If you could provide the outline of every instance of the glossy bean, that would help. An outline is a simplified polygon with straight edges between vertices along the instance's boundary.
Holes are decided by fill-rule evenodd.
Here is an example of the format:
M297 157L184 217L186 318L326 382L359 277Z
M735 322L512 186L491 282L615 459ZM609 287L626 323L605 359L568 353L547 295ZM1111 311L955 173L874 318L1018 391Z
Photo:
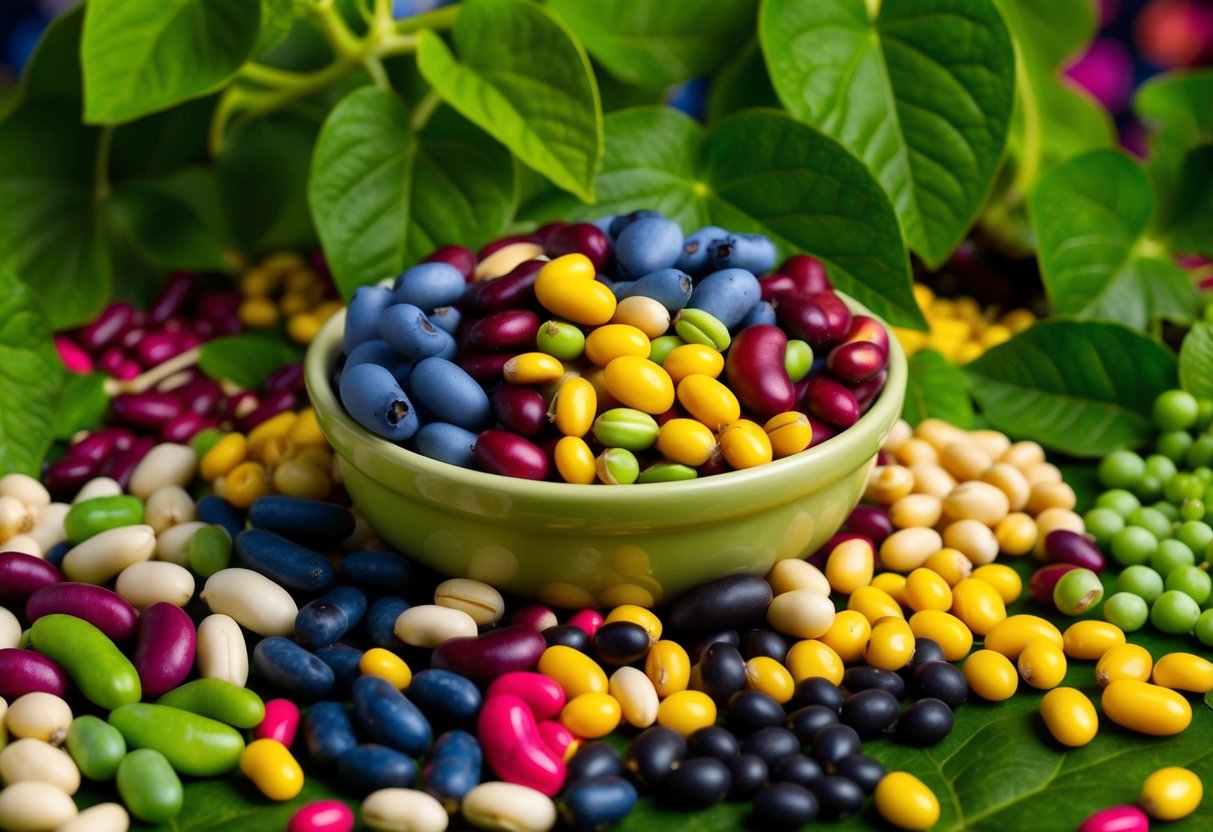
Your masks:
M248 519L253 527L302 539L343 540L353 533L355 524L352 513L343 506L325 501L277 495L271 495L258 500L249 508Z
M404 643L419 647L433 648L450 639L465 637L475 637L477 633L476 621L464 611L436 605L419 605L402 610L393 626L395 634Z
M408 696L433 725L448 727L471 727L483 702L483 696L477 686L466 677L448 670L430 668L419 672L413 678L408 690Z
M232 771L237 767L245 742L237 730L219 721L164 705L141 703L122 705L110 713L108 722L119 730L130 747L155 749L163 753L175 770L183 774L200 777L221 775Z
M424 262L410 268L397 277L392 288L390 302L395 304L404 303L411 304L422 309L429 310L453 304L462 296L466 286L463 275L457 267L445 262Z
M519 435L501 429L488 429L479 434L474 449L475 458L482 468L490 472L504 475L536 480L547 479L549 464L547 456L542 449Z
M364 363L345 368L341 375L339 394L342 404L350 415L363 427L379 436L394 442L405 441L417 431L420 425L418 413L390 371L376 364Z
M223 707L223 716L217 715L217 710L204 714L241 727L253 727L253 737L259 739L263 738L274 739L288 747L293 746L301 716L299 709L292 701L284 699L273 699L263 702L257 696L255 701L249 697L244 697L248 703L240 703L237 708L231 708L227 703ZM240 726L232 719L239 718L241 722L252 721L253 714L259 711L262 717L251 726ZM174 704L163 696L160 703L167 704ZM179 705L188 711L193 709Z
M172 563L160 561L143 561L129 565L119 574L115 586L116 592L133 606L142 609L157 603L168 603L178 607L184 607L194 595L195 581L188 569Z
M26 617L31 623L47 615L56 614L67 614L86 620L114 641L123 641L134 633L138 613L132 605L115 592L106 588L77 582L65 582L46 586L35 591L28 599L25 610Z
M243 634L237 621L225 614L216 613L208 616L198 624L196 639L196 657L201 677L221 679L242 688L248 677L248 656Z
M366 550L347 553L342 559L340 572L343 582L365 590L373 589L377 591L390 593L402 591L407 587L412 573L411 562L395 553Z
M66 748L84 776L91 780L104 781L113 779L120 763L127 751L125 739L115 727L92 715L81 715L72 721L66 737Z
M144 511L147 524L151 526L158 536L172 526L179 523L193 521L196 515L196 509L194 501L184 489L176 485L166 485L156 490L148 497Z
M322 765L335 765L340 757L358 744L351 714L343 704L330 701L316 702L309 707L303 721L303 732L306 745L313 760Z
M792 409L796 401L796 394L792 381L788 376L784 361L787 348L787 336L779 327L772 325L749 326L737 335L730 347L725 365L725 372L731 388L746 407L763 416L770 416Z
M346 785L361 794L387 788L405 788L411 786L417 775L417 764L412 758L393 748L378 744L360 744L343 752L337 760L337 774Z
M338 586L302 607L296 616L294 626L296 637L306 646L313 648L325 646L336 642L361 622L367 610L367 600L365 594L357 588L346 586Z
M115 528L95 534L72 548L65 556L61 565L64 574L69 580L103 585L132 563L149 560L154 553L156 540L154 531L148 525L135 525Z
M152 696L158 696L176 688L188 675L194 662L196 646L196 632L191 619L183 610L171 603L160 601L152 604L141 612L136 630L136 642L131 661L138 673L143 693Z
M0 790L0 825L12 832L51 832L72 820L78 813L76 806L70 797L52 784L35 781L27 781Z
M415 705L389 683L375 676L363 676L356 680L352 687L355 720L376 741L392 747L412 756L420 755L429 750L433 736L431 726Z
M332 669L312 653L290 640L279 636L270 636L259 641L253 652L253 665L257 672L271 683L295 694L313 699L324 696L334 685L335 679Z
M260 529L249 529L237 535L234 542L236 552L243 565L273 580L279 587L303 591L315 591L329 588L336 580L335 570L325 558L312 550L295 543L276 533Z
M731 330L737 326L745 315L761 298L761 288L753 273L743 268L723 268L708 275L697 282L687 308L706 311Z
M31 635L34 648L49 657L65 669L81 692L91 701L102 707L111 708L139 700L141 693L140 678L136 669L103 632L86 621L69 615L51 614L40 618L33 623Z
M485 760L497 775L508 782L527 786L549 796L556 794L562 786L565 778L565 764L550 751L539 736L534 716L525 702L514 695L503 693L487 698L478 719L477 735L481 738Z
M145 500L158 489L167 485L182 487L189 484L197 471L198 455L187 445L172 443L161 443L150 449L141 459L131 472L128 489L132 495Z
M64 526L68 541L74 544L79 543L103 531L120 527L141 524L144 520L144 506L142 501L136 497L123 495L121 496L98 497L73 504L64 519Z
M546 642L541 634L531 628L520 626L511 626L488 631L482 635L447 638L437 645L431 657L432 667L453 671L480 683L487 683L499 675L534 668L547 648Z
M160 697L156 704L164 705L197 714L240 728L248 729L258 727L266 719L267 706L255 692L220 679L205 678L195 680L180 686ZM294 733L293 727L287 736L282 737L286 746ZM298 712L295 708L293 720L298 721Z
M34 651L11 647L0 649L0 696L10 701L31 692L43 692L59 696L65 695L67 690L67 675L53 660Z
M293 813L287 823L287 832L351 832L354 827L355 819L353 811L341 801L333 800L321 800L306 804Z
M373 792L362 801L359 814L366 825L377 832L444 832L447 828L449 821L445 807L431 796L418 790L400 788L387 788Z
M712 581L686 593L674 601L670 607L668 620L671 626L680 631L691 635L704 634L714 629L746 626L763 617L772 599L771 585L761 578L747 575L734 575Z
M1190 724L1192 717L1191 705L1179 694L1172 690L1133 679L1119 679L1108 684L1101 696L1102 711L1110 720L1123 727L1145 734L1157 736L1168 736L1182 732Z
M41 740L30 738L24 738L8 744L0 752L0 778L6 786L20 782L34 781L51 783L69 795L75 794L80 786L81 774L76 764L68 753Z
M213 612L227 615L243 626L262 636L291 635L298 608L288 592L276 583L258 572L248 569L233 567L216 573L209 578L199 596Z
M170 821L180 813L184 799L184 791L180 780L163 753L149 748L143 748L128 753L119 766L116 779L118 790L123 802L133 815L146 822L158 824Z
M303 788L304 778L302 770L286 746L272 739L257 739L245 747L241 755L239 766L242 773L251 780L266 797L275 801L285 801L295 798Z
M484 582L460 578L453 578L442 582L435 589L434 596L436 605L461 610L469 614L478 626L487 626L498 622L504 614L505 603L498 591Z

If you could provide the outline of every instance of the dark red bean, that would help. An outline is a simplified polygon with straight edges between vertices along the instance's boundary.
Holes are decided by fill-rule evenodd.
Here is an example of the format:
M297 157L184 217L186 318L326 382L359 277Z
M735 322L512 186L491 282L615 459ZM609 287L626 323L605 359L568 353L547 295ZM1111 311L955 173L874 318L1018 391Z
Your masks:
M111 413L114 418L133 427L148 429L158 429L165 422L179 415L185 408L179 396L175 394L148 391L140 393L124 393L114 397L110 404Z
M834 437L837 433L837 429L831 425L813 417L812 415L807 415L812 431L812 435L809 447L814 447Z
M139 343L148 333L141 325L137 327L133 327L123 334L118 343L123 349L130 351L135 349Z
M539 435L548 424L547 411L547 403L536 389L522 385L504 384L493 393L491 403L496 418L506 429L522 435L531 437Z
M539 244L546 248L553 234L571 223L560 221L551 221L536 229L534 235L537 239ZM547 256L552 257L549 253Z
M540 323L539 317L529 309L508 309L488 315L474 322L467 331L468 342L471 347L493 351L507 350L512 351L534 350Z
M806 389L804 402L811 414L833 426L844 429L853 425L859 418L860 410L856 397L848 388L831 378L824 376L812 376Z
M841 344L832 349L827 356L826 365L829 372L838 380L848 384L855 384L870 379L886 367L888 359L887 352L874 343L867 341L856 341Z
M826 268L817 258L803 254L798 254L790 257L777 269L778 273L787 275L795 281L801 292L807 294L819 292L828 292L833 290Z
M745 407L765 417L792 409L796 402L795 386L789 377L785 365L788 338L781 328L772 324L758 324L744 328L733 340L727 354L725 370L730 387Z
M476 254L466 247L455 245L448 245L439 248L424 258L421 262L443 262L454 266L463 276L466 282L470 282L477 262Z
M504 365L517 354L513 353L464 352L456 358L456 363L476 381L484 383L502 379Z
M539 632L557 625L558 619L552 610L542 605L532 604L518 609L511 614L510 621L512 625L529 627Z
M267 392L275 392L279 390L288 390L301 393L304 389L304 377L303 366L301 362L295 362L283 366L272 372L266 379L263 386Z
M145 367L150 368L158 365L183 352L182 339L182 333L165 331L150 334L143 338L135 348L136 357Z
M535 480L544 480L549 474L549 459L542 449L523 437L505 430L489 429L479 434L474 450L474 454L481 467L488 472L502 475Z
M1054 563L1042 567L1036 570L1031 577L1029 583L1029 594L1031 598L1039 603L1052 607L1054 588L1061 577L1072 570L1080 568L1076 565L1068 563Z
M194 330L201 339L208 340L216 336L216 328L213 321L206 319L200 319L194 323Z
M90 584L75 582L63 582L44 587L31 594L25 606L26 618L30 623L46 615L60 613L82 618L98 628L114 641L123 641L134 633L138 615L134 607L112 590Z
M526 234L524 235L516 235L504 237L484 245L477 253L477 260L480 261L485 259L494 252L512 244L521 242L539 244L539 236L532 234Z
M1046 557L1049 562L1070 564L1099 573L1105 568L1105 558L1097 547L1086 537L1068 530L1060 529L1047 534L1044 541Z
M249 413L237 420L238 429L246 433L265 421L285 411L294 409L297 403L297 396L292 390L280 390L271 392L262 397L257 407Z
M172 317L180 313L194 288L194 276L184 273L174 273L164 285L161 291L148 310L148 321L154 325L162 324Z
M134 469L147 453L156 445L156 441L149 437L138 437L130 448L111 457L104 469L105 474L118 482L125 490Z
M216 320L234 314L243 299L239 291L232 289L212 289L202 293L198 298L197 303L198 314L212 320Z
M505 673L533 670L547 646L543 636L534 628L523 626L506 626L477 636L449 639L436 647L431 656L431 667L448 670L465 676L484 686Z
M222 411L222 418L227 421L235 421L243 418L253 412L259 405L260 399L254 392L247 390L242 390L224 400Z
M653 417L659 426L663 426L667 422L676 418L687 418L689 414L676 402L670 409Z
M872 317L864 315L858 315L853 317L851 328L845 339L846 344L861 341L866 341L878 345L887 355L889 348L889 335L885 327Z
M134 310L131 304L126 302L115 302L105 309L96 320L81 329L78 335L80 345L90 352L97 352L104 349L125 333L130 324Z
M104 430L99 430L90 433L69 447L67 455L74 458L90 460L98 465L116 450L116 436Z
M70 456L58 459L48 464L43 475L43 483L51 493L59 495L71 493L75 491L86 482L96 475L101 465L99 461L87 458Z
M63 582L64 578L60 570L54 565L40 558L21 552L0 552L0 598L18 598L23 599L42 588Z
M185 444L200 431L209 428L218 428L220 423L217 417L190 411L178 416L166 423L160 432L160 439L165 442Z
M877 547L895 531L891 521L888 510L879 506L857 506L851 513L845 523L845 527L848 531L860 534L867 538Z
M115 378L121 381L125 381L133 379L139 376L142 371L141 365L132 359L125 359L114 374Z
M200 414L208 414L213 413L224 399L222 389L218 383L211 379L204 376L200 376L174 389L173 394L188 403L189 411Z
M232 335L240 333L244 328L236 314L227 314L209 319L214 328L214 336Z
M16 648L0 649L0 696L10 702L26 693L37 692L47 692L61 697L67 694L67 675L53 660L35 651Z
M818 353L828 348L831 336L831 321L824 308L810 296L796 293L786 293L777 297L775 304L777 318L784 329L799 338L805 340Z
M196 631L190 616L180 608L166 601L158 601L149 605L140 613L136 629L136 642L131 661L139 675L143 693L147 696L159 696L179 686L189 674L194 661L196 648Z
M476 282L470 285L463 298L463 303L472 308L487 311L494 311L525 306L534 300L533 286L538 272L545 263L540 260L530 260L518 265L508 274L495 279Z
M713 454L706 462L695 469L699 478L730 472L730 468L721 455Z
M887 380L888 370L882 370L868 380L849 386L855 397L861 413L866 412L883 388Z
M789 275L774 273L760 279L760 285L761 299L770 302L786 294L799 292L797 284Z
M596 271L601 272L605 269L611 254L610 244L605 232L590 223L571 223L556 228L545 241L545 254L552 259L570 253L581 253L591 261Z
M198 346L206 339L200 333L193 329L181 333L179 337L178 344L182 353Z
M124 363L128 360L125 352L121 347L111 346L102 351L97 360L96 366L99 370L112 376L116 376Z
M851 311L841 299L832 292L819 292L807 296L820 306L827 316L829 329L828 345L832 346L842 342L851 330L853 318Z
M669 608L667 620L673 628L689 635L701 635L716 630L747 626L763 617L772 597L771 587L764 579L750 575L730 575L702 585L678 597Z

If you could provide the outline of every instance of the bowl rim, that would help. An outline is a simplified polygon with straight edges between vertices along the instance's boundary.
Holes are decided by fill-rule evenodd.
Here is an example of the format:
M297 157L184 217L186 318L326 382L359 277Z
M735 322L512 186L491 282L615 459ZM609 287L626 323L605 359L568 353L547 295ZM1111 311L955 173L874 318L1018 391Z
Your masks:
M852 468L855 447L866 442L872 433L880 433L877 449L901 413L908 372L905 354L888 323L842 291L837 293L855 314L869 315L884 326L889 336L888 377L879 397L852 427L819 445L784 458L750 468L675 482L633 484L620 488L515 478L456 466L424 456L371 433L347 415L328 379L341 349L341 335L347 310L343 309L329 318L311 342L305 356L305 381L313 407L365 444L378 456L421 475L442 477L455 487L508 493L520 499L543 501L574 513L581 507L588 511L599 511L606 506L652 510L654 501L669 499L693 499L698 495L718 498L721 489L742 493L746 486L760 484L769 490L777 479L803 493L811 493L836 481L838 473ZM334 442L323 416L319 421L323 432L341 457L344 443ZM818 471L818 488L804 489L803 474ZM391 486L363 469L364 474L396 492Z

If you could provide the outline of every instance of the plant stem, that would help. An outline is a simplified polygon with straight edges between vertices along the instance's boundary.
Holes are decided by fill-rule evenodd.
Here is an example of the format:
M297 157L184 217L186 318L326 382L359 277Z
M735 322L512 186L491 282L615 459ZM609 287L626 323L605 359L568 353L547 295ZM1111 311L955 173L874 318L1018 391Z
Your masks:
M424 29L439 31L451 28L457 19L460 9L459 4L455 4L442 7L396 21L394 27L396 32L402 34L415 32Z
M369 55L363 61L363 65L367 71L375 85L379 88L385 90L392 90L391 84L381 60L373 55Z
M431 89L426 92L413 109L410 119L410 124L414 131L418 132L423 129L437 108L442 102L438 95Z

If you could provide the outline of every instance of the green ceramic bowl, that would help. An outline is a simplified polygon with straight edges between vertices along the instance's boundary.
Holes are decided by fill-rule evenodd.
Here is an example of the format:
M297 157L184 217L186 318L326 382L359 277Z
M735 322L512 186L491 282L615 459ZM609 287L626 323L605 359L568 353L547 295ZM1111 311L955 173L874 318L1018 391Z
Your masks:
M366 431L345 413L328 381L341 347L343 312L329 320L311 344L306 359L306 383L322 429L341 459L345 487L378 533L395 548L443 574L478 579L549 604L569 608L634 602L649 606L700 583L732 573L765 574L778 559L807 556L834 534L859 499L878 450L901 411L907 373L904 352L892 337L887 385L877 401L852 428L812 449L765 465L691 481L611 487L528 481L459 468L404 449ZM871 314L848 297L847 302L856 313Z

